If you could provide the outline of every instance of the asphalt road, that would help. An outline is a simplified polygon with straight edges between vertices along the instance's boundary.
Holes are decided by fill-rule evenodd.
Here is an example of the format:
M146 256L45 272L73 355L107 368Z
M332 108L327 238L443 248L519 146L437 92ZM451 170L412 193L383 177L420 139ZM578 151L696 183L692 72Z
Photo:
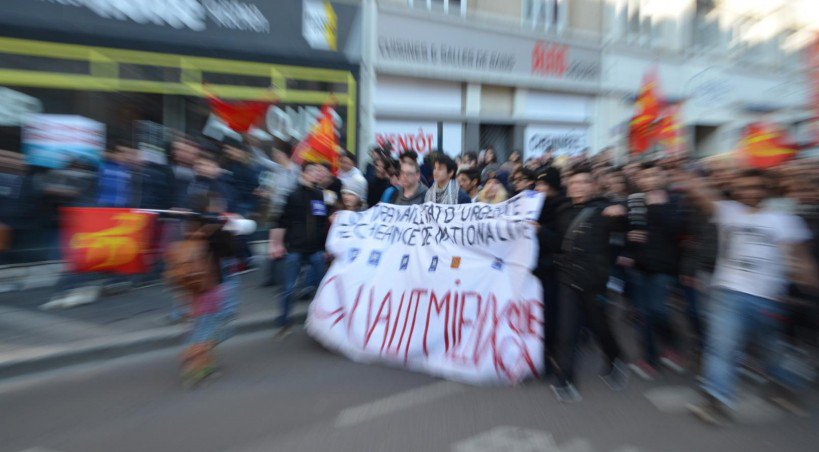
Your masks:
M684 403L694 397L691 377L668 376L651 383L633 380L626 392L612 393L594 375L595 360L587 356L582 388L584 402L571 406L558 405L547 386L538 381L512 388L485 388L460 385L393 368L356 364L322 349L300 330L279 343L267 332L236 338L220 347L225 373L205 387L184 391L177 381L175 348L0 382L0 451L204 451L491 451L629 452L662 451L815 451L819 442L817 412L810 418L799 418L779 412L755 397L749 397L737 424L723 429L708 428L683 412ZM818 406L814 391L808 404Z

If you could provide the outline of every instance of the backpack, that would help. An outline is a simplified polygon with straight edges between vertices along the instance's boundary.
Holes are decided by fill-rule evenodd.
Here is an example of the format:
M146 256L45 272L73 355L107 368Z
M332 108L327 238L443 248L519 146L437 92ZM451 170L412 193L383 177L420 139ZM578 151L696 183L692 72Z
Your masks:
M214 271L210 255L209 242L201 238L187 238L187 239L174 242L169 247L165 255L166 268L164 275L167 282L172 286L178 289L191 294L201 294L213 289L218 283L218 278Z

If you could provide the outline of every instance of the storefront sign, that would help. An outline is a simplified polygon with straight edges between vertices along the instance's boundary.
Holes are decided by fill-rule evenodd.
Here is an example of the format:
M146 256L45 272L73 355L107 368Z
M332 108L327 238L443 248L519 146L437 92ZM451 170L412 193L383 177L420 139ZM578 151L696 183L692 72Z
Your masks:
M587 148L587 136L588 132L585 127L572 128L543 126L528 126L524 133L524 158L536 157L542 155L547 149L552 148L555 156L567 156L571 157L579 155Z
M22 149L28 165L52 168L62 168L72 159L82 159L90 163L97 164L100 160L105 144L105 125L84 117L72 115L35 114L27 117L22 130Z
M526 192L506 202L494 205L481 204L396 206L380 204L364 212L339 211L329 233L327 248L335 259L310 306L307 322L307 332L327 347L360 362L382 362L454 380L477 384L514 384L538 374L542 368L543 300L540 284L532 273L537 257L537 235L527 220L537 218L544 198L532 192Z
M42 112L42 103L39 99L17 91L4 87L0 87L0 126L20 126L21 120L30 114Z
M438 130L437 123L432 122L426 123L420 123L396 121L378 121L375 126L375 143L382 146L390 143L395 155L411 150L415 151L422 155L436 149L438 145Z
M321 115L321 108L316 106L282 105L279 104L270 106L265 116L265 120L266 132L278 138L285 140L295 139L300 140L307 136L319 119ZM346 109L338 106L330 110L335 128L339 135L343 136L345 120L342 114L346 115Z
M350 67L360 56L359 5L342 2L329 6L329 2L321 1L220 0L3 0L0 4L0 22L5 36L53 41L80 39L102 45L123 46L172 53L189 53L193 48L209 57L245 59L249 54L254 60L263 57L291 58L303 64L305 60L318 60L323 65ZM345 51L327 53L337 49Z
M309 0L304 0L303 7L303 16L302 33L309 46L315 49L328 50L334 51L337 50L337 17L332 5L329 1Z
M184 28L195 31L206 31L209 25L223 28L261 33L266 33L270 31L269 21L255 4L234 0L142 0L138 1L128 0L38 0L43 2L86 9L103 18L122 21L129 21L141 24L151 23L156 25L172 27L178 29Z
M576 46L553 40L540 40L508 33L494 33L474 28L466 24L445 23L387 12L380 12L378 19L377 49L380 62L420 65L435 70L456 70L475 71L478 75L501 74L546 79L586 82L596 82L600 76L600 52L591 48Z

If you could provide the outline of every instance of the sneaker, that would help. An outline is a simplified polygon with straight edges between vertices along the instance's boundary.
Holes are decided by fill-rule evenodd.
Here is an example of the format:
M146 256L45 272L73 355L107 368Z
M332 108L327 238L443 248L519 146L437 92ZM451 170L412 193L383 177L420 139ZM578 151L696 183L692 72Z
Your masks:
M631 371L644 380L648 381L652 381L658 377L658 371L651 365L643 360L639 360L635 362L628 365Z
M681 374L685 372L685 365L684 361L680 355L675 352L671 350L667 350L661 355L660 362L665 366L677 374Z
M574 385L569 383L561 386L555 385L551 385L550 387L554 393L557 400L562 403L567 404L571 404L578 403L582 401L582 397L579 392Z
M278 341L282 341L287 338L291 333L292 335L292 325L286 325L282 327L281 327L279 331L275 334L274 339L274 340Z
M785 411L800 417L809 417L809 413L800 399L799 400L798 394L781 384L773 382L766 389L766 397L773 403Z
M620 360L616 360L612 365L610 371L606 374L599 375L601 378L612 391L622 391L628 386L630 379L626 366Z
M725 426L731 422L731 417L730 410L723 404L710 395L706 395L706 401L700 404L688 404L687 407L692 414L705 423L717 427Z

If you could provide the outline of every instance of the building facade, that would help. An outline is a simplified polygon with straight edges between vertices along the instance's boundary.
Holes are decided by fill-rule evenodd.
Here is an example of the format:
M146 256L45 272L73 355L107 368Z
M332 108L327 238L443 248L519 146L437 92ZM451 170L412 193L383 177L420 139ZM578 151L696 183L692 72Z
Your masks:
M335 101L336 127L342 143L350 149L357 149L357 89L361 46L360 9L357 3L314 0L275 2L260 0L94 0L7 0L0 7L0 97L4 110L0 117L0 149L19 150L21 146L21 127L27 113L74 114L104 123L107 135L130 139L136 121L148 121L199 136L212 119L206 97L210 95L233 100L256 100L276 102L267 111L264 124L266 131L284 138L300 138L311 128L323 103Z
M621 155L625 154L626 133L636 93L646 72L655 70L663 102L679 105L690 155L708 155L732 150L747 122L765 118L785 124L797 141L807 140L807 125L811 116L803 48L812 38L819 15L812 2L673 0L507 0L502 2L475 0L364 0L365 36L362 70L362 143L391 142L395 148L441 149L450 154L479 150L491 145L503 155L518 149L527 157L537 155L550 146L567 156L612 147Z

